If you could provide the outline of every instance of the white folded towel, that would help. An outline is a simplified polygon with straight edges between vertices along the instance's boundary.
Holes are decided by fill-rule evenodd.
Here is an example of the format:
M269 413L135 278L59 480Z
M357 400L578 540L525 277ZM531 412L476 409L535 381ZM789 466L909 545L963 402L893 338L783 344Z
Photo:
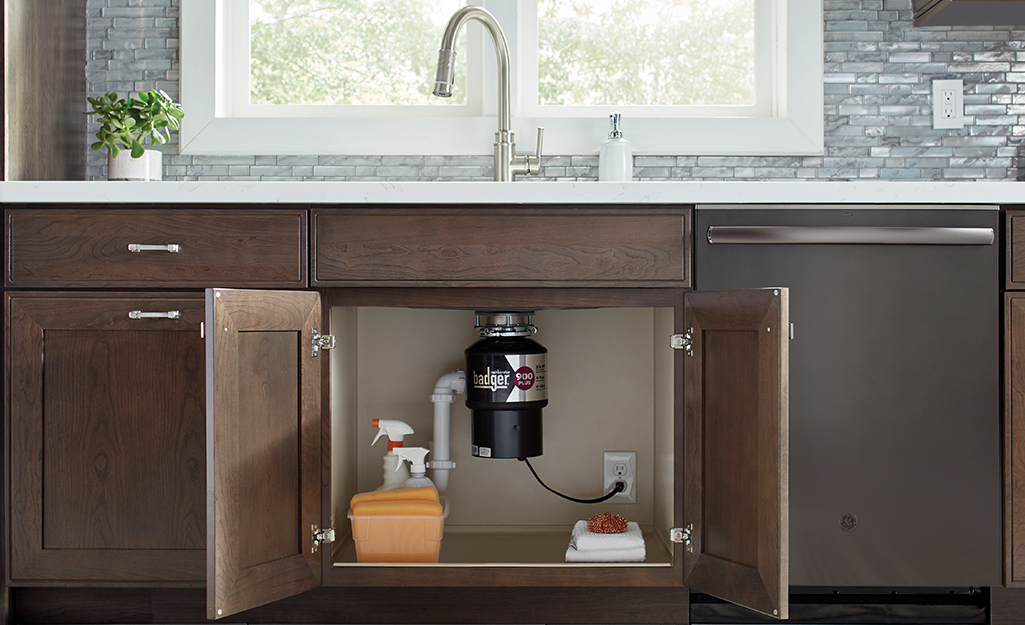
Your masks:
M571 535L570 546L578 551L613 550L627 550L639 548L643 551L644 541L639 525L635 522L628 522L626 530L620 533L599 533L591 532L587 527L587 521L581 520L576 522Z
M643 562L645 559L645 549L643 545L639 547L623 549L608 549L578 550L571 546L567 549L565 558L566 562Z
M566 562L643 562L646 555L644 541L639 525L635 522L628 522L625 532L611 534L590 532L587 527L587 521L581 520L574 525L569 546L565 556Z

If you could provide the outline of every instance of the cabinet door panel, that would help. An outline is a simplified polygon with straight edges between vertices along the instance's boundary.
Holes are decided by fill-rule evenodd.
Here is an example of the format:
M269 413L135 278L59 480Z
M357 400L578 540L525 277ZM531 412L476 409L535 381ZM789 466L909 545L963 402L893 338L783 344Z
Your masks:
M1007 293L1005 297L1005 396L1004 461L1005 566L1004 579L1005 586L1025 587L1025 293Z
M204 311L201 298L33 295L9 296L8 365L10 369L11 485L11 580L124 582L201 581L205 548L203 346L198 329ZM132 310L180 312L178 319L128 318Z
M208 519L208 618L219 618L309 590L322 584L321 554L312 542L312 529L321 525L320 379L322 359L312 354L313 334L321 319L319 294L311 292L238 291L210 288L207 292L207 387Z
M786 288L686 294L684 324L693 339L693 356L685 357L685 523L692 535L684 557L684 585L779 618L787 618L788 608L787 398L789 321Z

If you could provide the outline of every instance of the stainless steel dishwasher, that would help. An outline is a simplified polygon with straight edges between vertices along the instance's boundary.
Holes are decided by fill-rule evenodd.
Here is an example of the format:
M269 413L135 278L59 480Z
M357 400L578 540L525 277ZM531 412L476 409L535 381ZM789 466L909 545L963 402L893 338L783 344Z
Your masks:
M698 206L696 211L695 288L706 290L788 285L793 335L790 347L790 582L792 587L975 587L1001 584L1001 472L999 396L1000 325L998 219L996 207L771 206Z

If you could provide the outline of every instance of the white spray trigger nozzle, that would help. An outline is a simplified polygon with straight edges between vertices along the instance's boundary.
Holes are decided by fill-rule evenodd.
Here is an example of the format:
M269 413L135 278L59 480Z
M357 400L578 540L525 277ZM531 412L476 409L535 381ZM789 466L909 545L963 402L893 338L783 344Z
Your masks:
M392 447L397 447L401 445L404 436L410 434L414 433L413 428L406 423L400 420L378 419L372 419L372 426L377 427L378 431L371 445L376 443L379 438L387 434L390 443L396 443L399 445L389 445Z
M410 462L410 473L426 473L426 462L425 458L430 450L422 447L404 447L394 449L394 451L401 459Z

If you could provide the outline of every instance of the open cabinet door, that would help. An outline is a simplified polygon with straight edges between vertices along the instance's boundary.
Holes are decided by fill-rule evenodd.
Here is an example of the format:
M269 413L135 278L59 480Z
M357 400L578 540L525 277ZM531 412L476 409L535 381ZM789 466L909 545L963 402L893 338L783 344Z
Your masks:
M686 436L684 522L691 536L684 555L684 586L781 619L788 617L788 343L789 339L788 292L783 288L685 294L684 326L693 341L684 358L685 432Z
M207 618L220 618L321 586L321 552L312 542L312 529L319 528L321 516L321 419L321 357L313 357L313 334L321 319L319 294L311 292L293 292L210 289L206 290L207 403Z

